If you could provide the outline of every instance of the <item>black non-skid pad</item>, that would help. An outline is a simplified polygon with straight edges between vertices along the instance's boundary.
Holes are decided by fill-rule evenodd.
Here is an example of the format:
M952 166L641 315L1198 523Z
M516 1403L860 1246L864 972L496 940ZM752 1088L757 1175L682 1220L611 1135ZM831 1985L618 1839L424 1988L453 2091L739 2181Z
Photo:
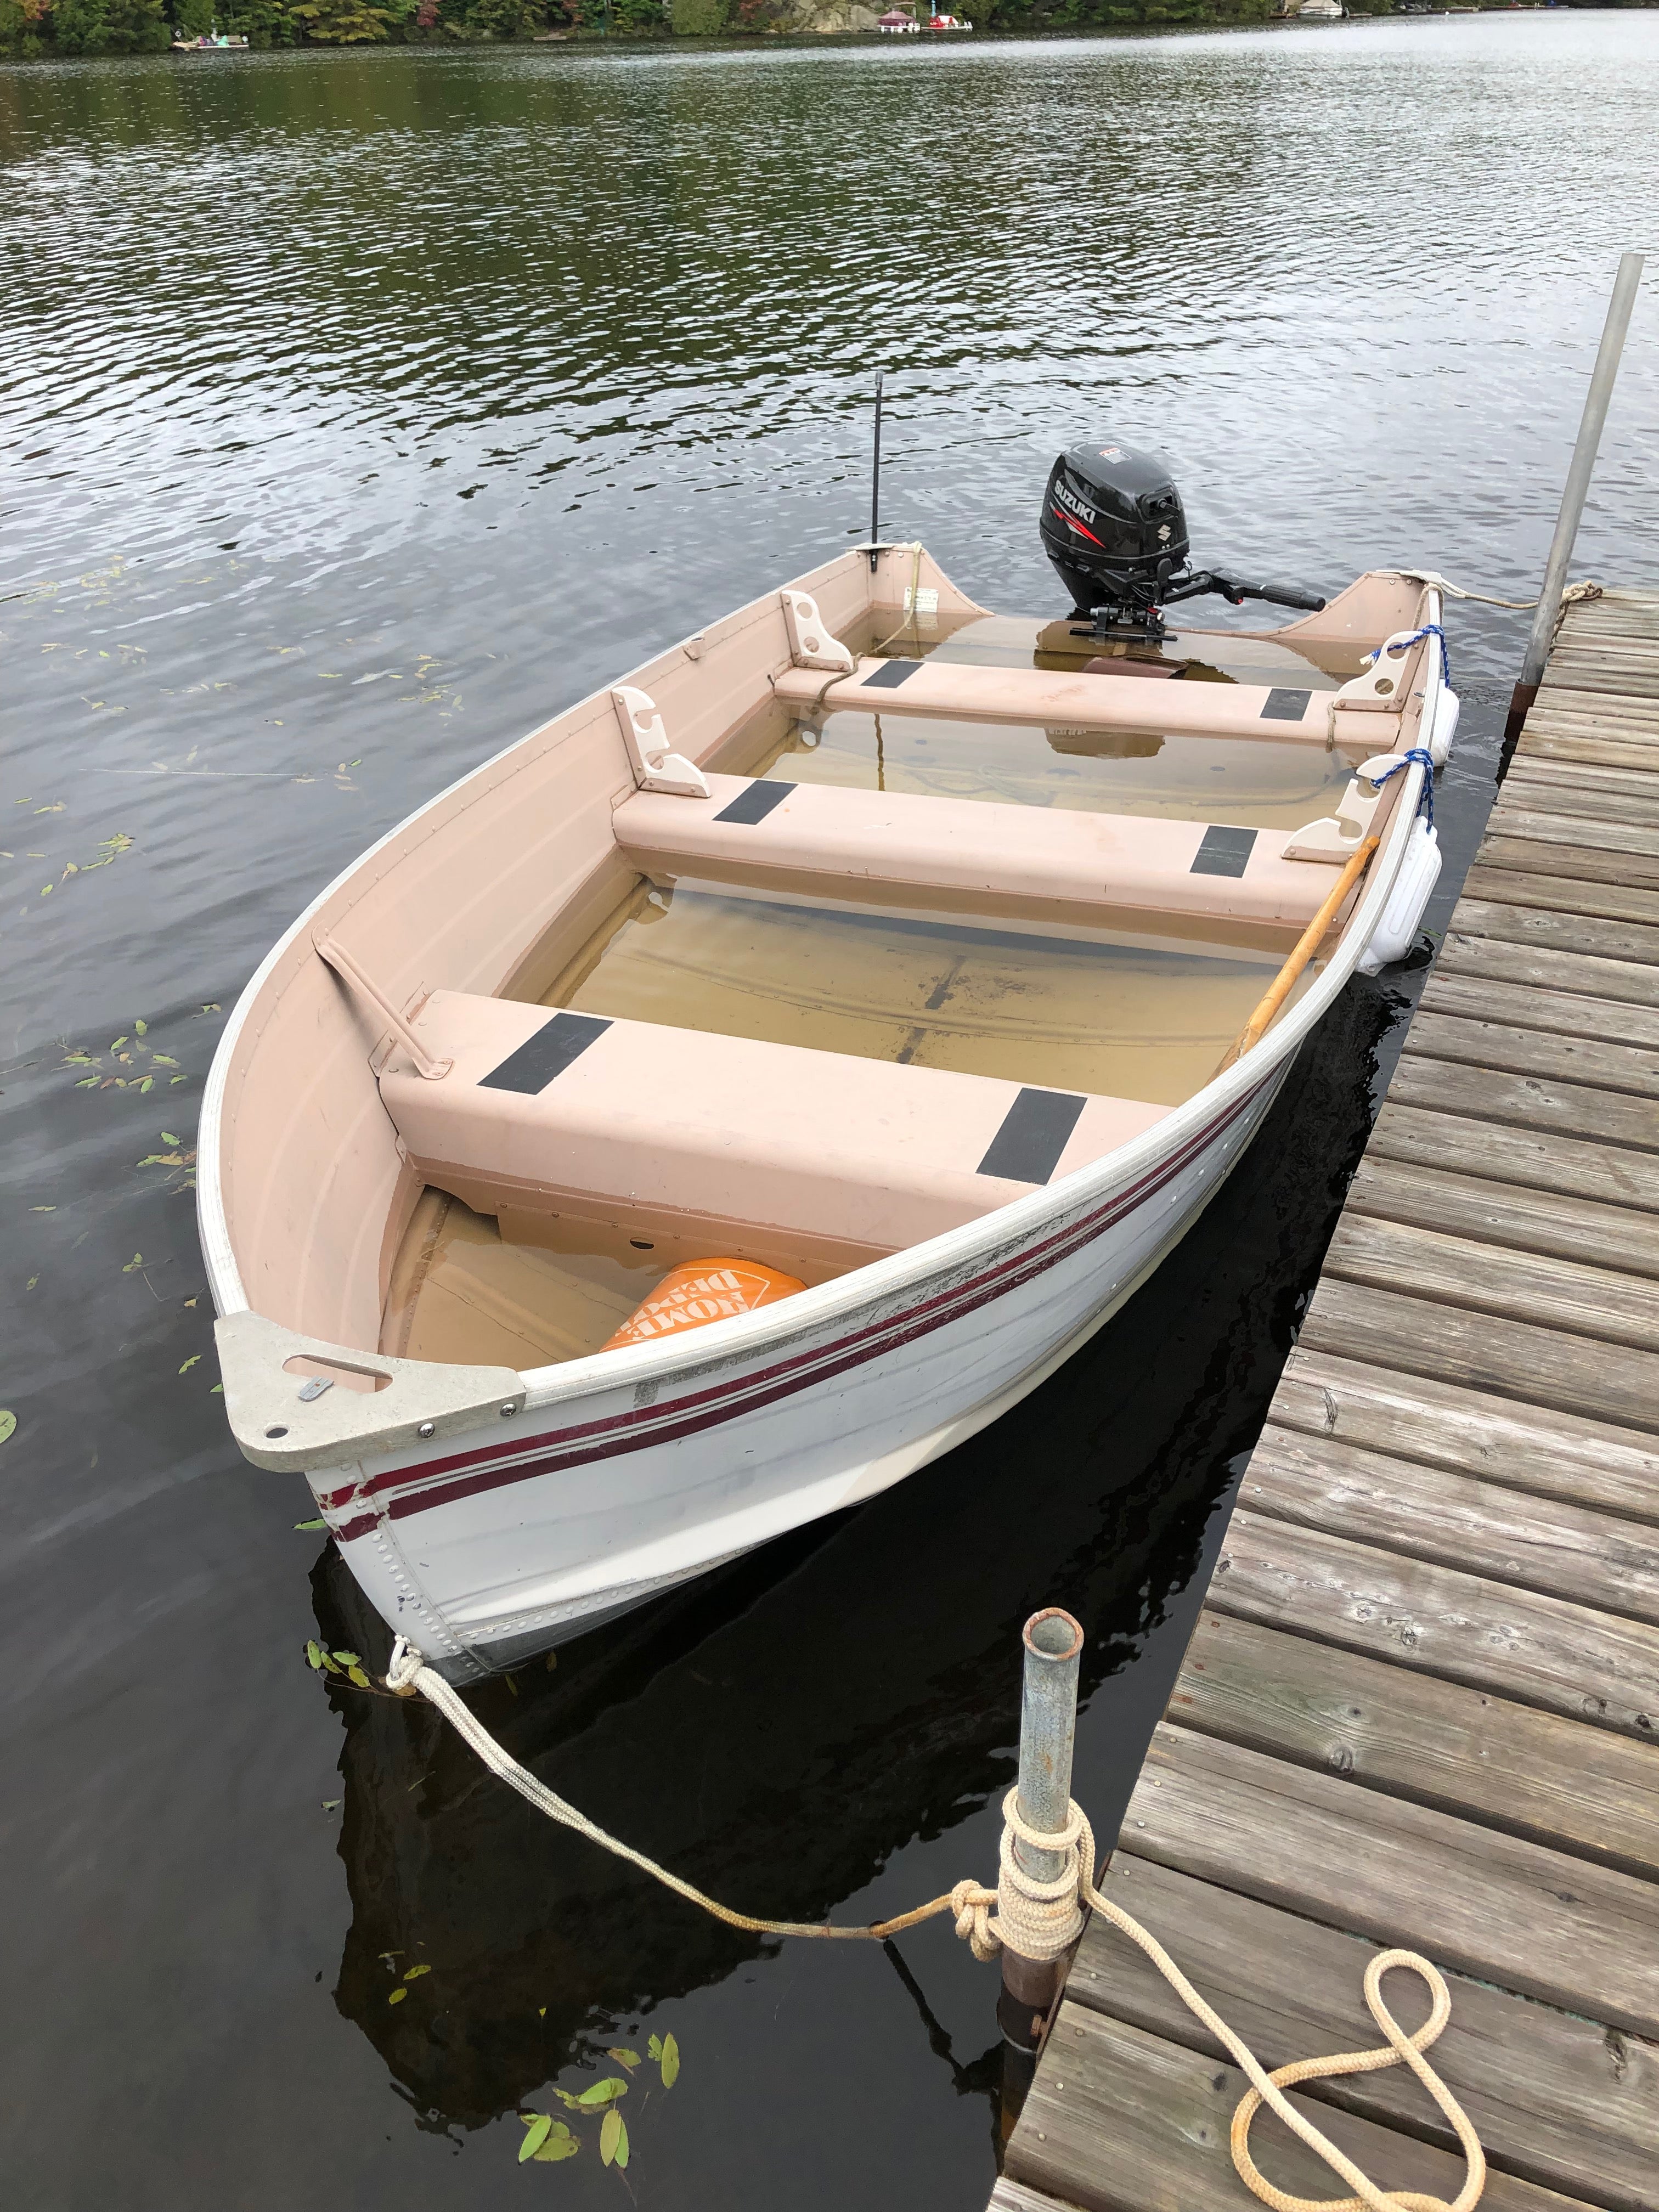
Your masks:
M925 664L918 660L893 659L884 661L878 669L860 679L865 688L878 687L893 688L902 684Z
M1085 1097L1023 1086L978 1167L979 1174L1036 1184L1045 1184L1054 1170L1087 1101Z
M560 1012L481 1080L479 1087L496 1088L529 1095L539 1094L612 1024L610 1020L578 1013Z
M1271 689L1259 718L1299 721L1304 718L1312 696L1310 690Z
M1259 832L1255 829L1212 825L1206 827L1189 872L1237 878L1243 876Z
M797 787L792 784L771 780L755 780L713 818L720 822L753 825L763 819Z

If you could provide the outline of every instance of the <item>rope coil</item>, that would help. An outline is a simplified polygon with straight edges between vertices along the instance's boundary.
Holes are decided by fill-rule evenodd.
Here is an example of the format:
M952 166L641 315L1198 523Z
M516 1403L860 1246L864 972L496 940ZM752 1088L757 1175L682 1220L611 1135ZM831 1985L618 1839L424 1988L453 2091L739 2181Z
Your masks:
M1063 1958L1083 1933L1085 1908L1097 1913L1135 1944L1239 2066L1251 2086L1233 2114L1230 2148L1239 2178L1272 2212L1472 2212L1484 2189L1486 2169L1480 2139L1454 2095L1424 2056L1450 2019L1450 1996L1439 1970L1419 1954L1401 1948L1381 1953L1368 1965L1364 1983L1364 2001L1388 2041L1371 2049L1304 2059L1269 2072L1189 1982L1153 1935L1094 1886L1096 1842L1085 1813L1070 1801L1066 1827L1057 1832L1032 1830L1019 1812L1017 1790L1005 1797L998 1886L990 1891L969 1878L917 1909L869 1927L780 1921L736 1912L603 1829L513 1759L419 1651L399 1636L385 1678L386 1688L401 1696L421 1695L443 1714L487 1767L544 1814L639 1869L729 1926L750 1933L826 1940L882 1941L946 1912L978 1960L989 1962L1002 1948L1041 1962ZM1415 2192L1385 2192L1285 2097L1283 2088L1302 2081L1381 2070L1402 2063L1414 2073L1454 2129L1467 2163L1464 2184L1453 2202ZM1249 2151L1250 2124L1264 2103L1356 2193L1344 2199L1311 2199L1283 2191L1260 2172ZM1431 2017L1407 2036L1380 1994L1382 1977L1397 1967L1417 1973L1431 1992ZM1061 1856L1065 1863L1055 1880L1040 1881L1021 1869L1015 1850L1018 1844Z

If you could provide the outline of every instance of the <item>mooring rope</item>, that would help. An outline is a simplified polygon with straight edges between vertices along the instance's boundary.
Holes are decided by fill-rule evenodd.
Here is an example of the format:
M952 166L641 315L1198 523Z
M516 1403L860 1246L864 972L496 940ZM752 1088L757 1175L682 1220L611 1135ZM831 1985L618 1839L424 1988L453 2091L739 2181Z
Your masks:
M1375 2048L1297 2061L1269 2073L1185 1977L1154 1936L1093 1885L1096 1845L1087 1818L1073 1801L1061 1832L1036 1832L1021 1817L1015 1789L1005 1799L998 1885L993 1891L968 1878L910 1912L868 1926L781 1921L737 1912L610 1833L535 1778L495 1741L453 1688L404 1638L398 1638L385 1680L386 1687L402 1697L420 1694L441 1712L487 1767L544 1814L635 1866L726 1924L749 1933L823 1940L883 1941L947 1912L977 1959L989 1962L1002 1948L1040 1962L1064 1957L1082 1934L1084 1907L1097 1912L1139 1948L1197 2018L1231 2055L1252 2086L1232 2116L1231 2146L1235 2168L1251 2191L1275 2212L1471 2212L1484 2190L1486 2166L1478 2136L1453 2094L1422 2054L1437 2039L1450 2015L1449 1993L1437 1968L1416 1952L1394 1948L1373 1957L1364 1978L1364 2000L1388 2042ZM1404 2063L1417 2075L1455 2132L1468 2166L1464 2184L1455 2200L1382 2190L1281 2093L1298 2081L1380 2070ZM1249 2150L1249 2126L1263 2103L1356 2192L1350 2199L1310 2199L1283 2191L1261 2174ZM1428 2021L1407 2036L1381 1996L1382 1977L1396 1966L1414 1972L1428 1986L1433 2004ZM1060 1856L1063 1871L1053 1881L1035 1880L1019 1864L1018 1845Z
M1506 599L1463 588L1436 572L1415 569L1407 571L1381 570L1371 572L1380 575L1392 575L1427 585L1453 598L1515 611L1530 611L1540 604L1537 597L1523 601ZM1602 595L1603 586L1586 580L1565 587L1560 603L1562 609L1574 603L1598 599Z

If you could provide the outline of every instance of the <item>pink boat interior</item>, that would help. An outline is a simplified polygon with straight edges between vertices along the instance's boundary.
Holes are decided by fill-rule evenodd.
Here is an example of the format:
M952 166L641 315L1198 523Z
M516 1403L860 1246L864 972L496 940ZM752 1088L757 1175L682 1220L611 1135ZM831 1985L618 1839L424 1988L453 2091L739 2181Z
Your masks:
M1413 627L1422 587L1405 576L1367 575L1320 612L1279 630L1184 630L1158 647L1107 653L1073 624L988 614L913 547L850 553L716 623L555 719L453 787L363 858L277 950L247 1002L228 1061L217 1169L226 1230L249 1306L308 1338L374 1354L532 1369L595 1352L672 1267L719 1254L818 1283L969 1223L1134 1140L1202 1089L1400 787L1355 781L1361 763L1410 744L1420 647L1366 657Z

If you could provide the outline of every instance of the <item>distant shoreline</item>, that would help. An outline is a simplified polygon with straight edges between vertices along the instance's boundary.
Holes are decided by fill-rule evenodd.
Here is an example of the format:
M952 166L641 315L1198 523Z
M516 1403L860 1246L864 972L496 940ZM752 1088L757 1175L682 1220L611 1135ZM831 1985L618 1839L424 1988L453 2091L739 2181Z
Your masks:
M121 47L108 43L98 51L76 51L50 36L27 35L0 48L0 63L23 60L129 60L140 58L201 60L306 54L480 53L498 49L522 53L536 47L568 53L627 52L632 55L862 49L894 45L896 54L926 52L930 37L942 46L1028 43L1067 43L1277 28L1340 28L1340 19L1283 15L1248 1L1230 7L1224 3L1174 18L1160 10L1136 21L1048 23L1034 16L1000 20L975 30L927 33L896 42L876 29L725 28L711 33L572 27L515 37L499 37L452 27L438 36L401 23L377 36L298 40L265 35L254 25L247 46L217 49L173 44L175 27L166 23L163 35ZM1361 1L1344 20L1355 23L1395 20L1444 20L1453 15L1652 12L1659 0L1613 0L1613 5L1586 7L1572 0L1464 0L1453 6L1395 5L1393 0ZM52 20L50 9L38 21L43 28Z

